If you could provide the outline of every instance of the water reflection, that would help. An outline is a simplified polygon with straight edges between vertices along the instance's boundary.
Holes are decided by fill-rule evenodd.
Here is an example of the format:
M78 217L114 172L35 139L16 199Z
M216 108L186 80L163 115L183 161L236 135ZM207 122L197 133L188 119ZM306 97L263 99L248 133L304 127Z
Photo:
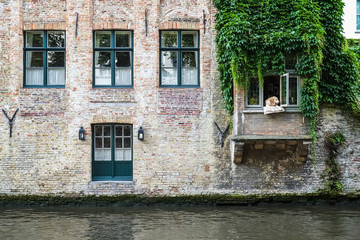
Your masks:
M325 206L291 207L271 207L194 207L190 208L168 207L153 208L147 207L127 208L117 207L107 208L103 207L93 208L89 207L67 208L0 208L0 239L144 239L169 239L173 240L184 239L284 239L359 239L360 233L360 206Z

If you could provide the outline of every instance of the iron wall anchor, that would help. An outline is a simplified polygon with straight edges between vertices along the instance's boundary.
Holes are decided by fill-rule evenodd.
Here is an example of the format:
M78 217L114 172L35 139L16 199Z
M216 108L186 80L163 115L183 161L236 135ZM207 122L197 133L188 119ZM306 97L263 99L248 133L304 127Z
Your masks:
M223 132L215 121L214 122L215 124L220 133L221 137L221 146L222 148L224 144L224 140L226 133L227 135L228 129L229 131L230 124L228 124L228 125L224 131Z
M7 114L3 108L2 111L8 120L9 121L10 131L10 138L12 137L12 133L13 121L16 115L19 110L20 109L17 109L11 119Z

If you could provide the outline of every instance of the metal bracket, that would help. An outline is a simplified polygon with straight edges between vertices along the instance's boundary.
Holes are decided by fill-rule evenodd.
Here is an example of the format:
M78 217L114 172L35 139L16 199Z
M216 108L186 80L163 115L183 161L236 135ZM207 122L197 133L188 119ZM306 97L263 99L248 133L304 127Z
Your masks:
M3 112L7 119L8 119L10 128L10 139L12 136L12 131L13 121L16 115L19 110L20 109L17 109L11 119L7 114L3 108L2 110Z
M224 131L223 132L215 121L214 122L215 124L220 133L221 137L221 147L223 147L224 143L224 139L226 134L229 130L230 124L228 124L228 125Z
M147 13L147 9L145 9L145 28L146 38L148 35L148 26Z
M78 17L79 15L76 11L76 19L75 32L75 36L77 39L78 31Z
M207 22L206 17L205 10L203 10L203 21L204 31L204 35L206 32L206 20Z

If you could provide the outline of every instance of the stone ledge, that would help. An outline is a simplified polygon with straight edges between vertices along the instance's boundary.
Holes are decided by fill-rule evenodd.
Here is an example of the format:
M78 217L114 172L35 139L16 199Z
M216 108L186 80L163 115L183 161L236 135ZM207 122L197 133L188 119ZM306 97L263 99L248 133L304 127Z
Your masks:
M312 141L312 137L309 135L238 135L231 138L231 140L236 142L255 141L261 141L270 140L268 141L275 140L295 140Z
M296 147L297 156L297 160L302 163L306 161L309 153L309 145L312 144L312 137L309 135L238 135L231 138L233 142L232 160L236 164L242 163L244 154L243 153L246 145L253 145L254 150L263 150L265 145L273 145L277 151L286 151L287 146L291 146Z

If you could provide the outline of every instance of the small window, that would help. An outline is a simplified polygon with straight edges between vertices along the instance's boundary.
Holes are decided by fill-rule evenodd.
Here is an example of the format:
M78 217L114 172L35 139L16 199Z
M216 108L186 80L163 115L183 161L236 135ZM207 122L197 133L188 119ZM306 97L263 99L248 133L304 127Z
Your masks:
M25 34L24 62L25 66L24 83L24 87L64 87L65 83L65 31L27 31Z
M160 85L166 87L174 87L178 86L185 87L194 87L199 86L199 39L197 31L160 31L160 38Z
M105 125L93 125L93 160L92 166L93 180L119 180L128 181L132 180L132 136L133 138L132 129L132 125L122 124L107 124Z
M93 87L132 87L133 83L133 50L132 31L96 31L94 34L94 76Z
M262 108L265 104L266 99L274 96L278 98L281 106L286 107L300 107L300 80L299 76L291 75L288 73L281 76L275 75L268 76L264 77L264 82L263 87L261 87L257 78L252 78L250 82L250 87L247 93L246 102L246 108Z
M288 55L287 57L286 55L285 62L285 70L288 72L295 72L297 61L298 63L298 58L296 56L292 55Z

